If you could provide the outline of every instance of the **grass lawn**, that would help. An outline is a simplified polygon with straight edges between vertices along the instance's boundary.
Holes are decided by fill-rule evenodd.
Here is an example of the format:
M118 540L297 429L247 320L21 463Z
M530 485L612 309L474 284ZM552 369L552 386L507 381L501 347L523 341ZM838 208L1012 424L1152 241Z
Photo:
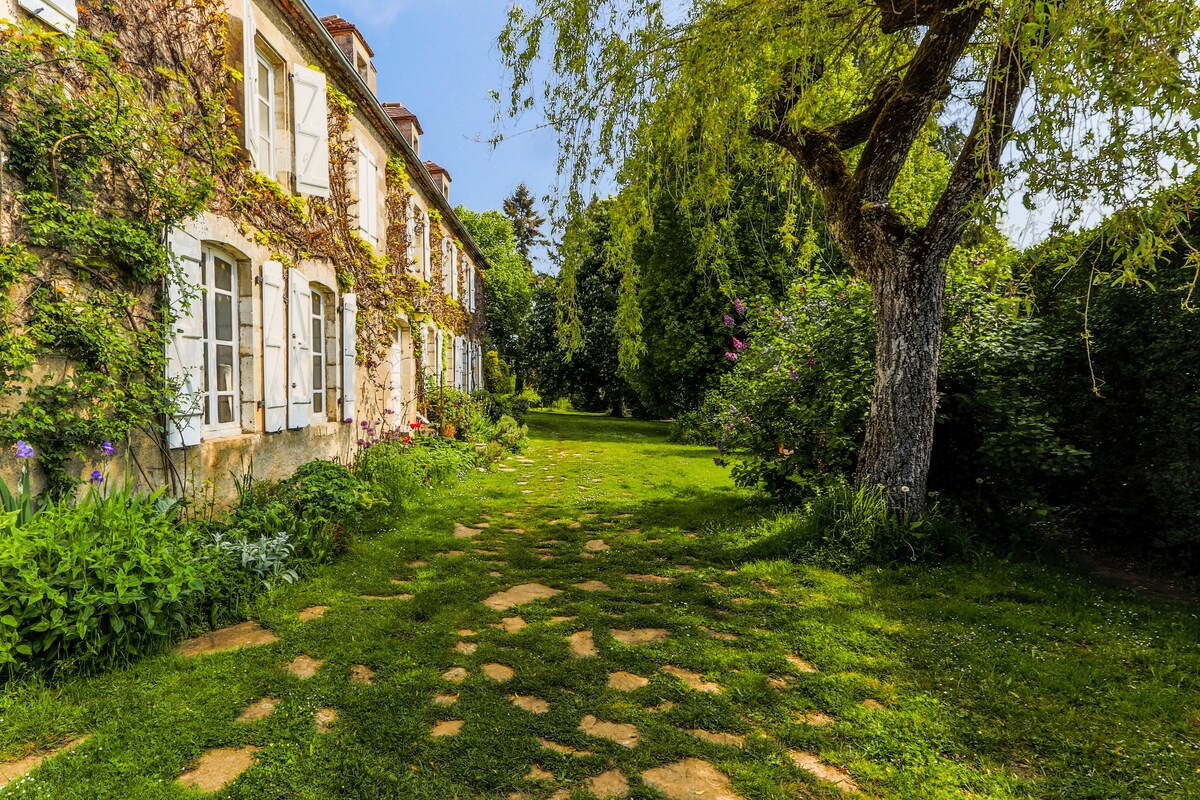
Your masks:
M357 540L354 550L310 579L272 594L256 618L280 638L273 644L192 658L166 653L97 677L56 683L10 682L0 693L0 763L86 736L87 740L0 791L0 798L173 798L205 796L175 781L211 749L253 746L252 765L215 797L447 800L454 798L586 798L617 790L642 799L674 797L660 768L694 758L720 771L703 799L842 798L843 789L803 768L797 758L832 779L850 775L864 796L887 798L1200 798L1200 628L1194 611L1098 585L1087 577L1041 565L989 560L974 565L838 574L788 563L745 561L746 527L771 508L731 483L705 449L669 444L663 425L587 416L534 414L532 451L454 489L435 492L386 534ZM559 593L502 610L483 603L497 592L535 582ZM284 668L301 654L323 661L312 678L298 678ZM265 719L240 723L238 715L264 697L280 701ZM298 611L327 605L324 615L302 623ZM631 681L632 691L609 686L614 672ZM456 522L480 532L456 539ZM631 630L647 641L626 644Z

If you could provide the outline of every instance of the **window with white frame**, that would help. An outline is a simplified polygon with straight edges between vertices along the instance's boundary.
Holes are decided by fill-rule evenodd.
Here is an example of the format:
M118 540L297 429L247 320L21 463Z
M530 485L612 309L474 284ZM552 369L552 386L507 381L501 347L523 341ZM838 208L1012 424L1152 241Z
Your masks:
M256 163L261 171L272 177L275 172L275 70L271 63L261 51L256 51L256 59L254 81L254 111L256 119L255 141L253 145L256 151Z
M427 281L431 280L431 221L428 212L422 212L423 229L422 238L422 272L423 280Z
M322 420L327 419L328 369L328 349L327 328L329 320L329 310L327 300L320 288L314 285L312 289L312 314L311 318L312 334L311 358L312 362L312 386L313 390L312 411L314 418Z
M210 247L202 249L201 268L201 301L203 308L203 366L202 370L203 422L208 433L240 434L240 370L237 268L235 260L221 251Z
M406 223L406 235L408 247L407 249L408 265L406 269L410 268L417 263L418 251L418 245L416 237L416 209L410 206L407 216Z

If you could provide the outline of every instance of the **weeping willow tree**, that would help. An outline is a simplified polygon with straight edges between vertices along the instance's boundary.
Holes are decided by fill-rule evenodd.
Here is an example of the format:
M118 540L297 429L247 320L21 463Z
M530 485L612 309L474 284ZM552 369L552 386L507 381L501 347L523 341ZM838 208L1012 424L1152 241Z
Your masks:
M878 331L874 390L856 477L861 484L884 487L897 506L922 510L932 445L946 261L968 224L994 215L1011 192L1024 192L1026 205L1065 227L1099 208L1120 208L1170 179L1197 157L1200 5L1180 0L674 0L532 0L513 9L499 45L513 81L504 108L513 118L538 105L560 140L560 170L568 186L565 214L577 212L592 181L615 176L624 188L614 214L614 252L630 282L637 280L629 245L650 222L648 200L665 187L688 206L719 220L729 189L728 175L749 137L768 142L790 157L817 197L828 232L853 270L873 291ZM904 174L921 174L913 155L950 118L969 131L930 202L906 209L896 195ZM1135 234L1130 259L1154 264L1153 250L1166 240L1159 229ZM563 287L570 293L573 248L566 242ZM665 167L683 161L690 165L683 172ZM1179 206L1167 218L1189 213Z

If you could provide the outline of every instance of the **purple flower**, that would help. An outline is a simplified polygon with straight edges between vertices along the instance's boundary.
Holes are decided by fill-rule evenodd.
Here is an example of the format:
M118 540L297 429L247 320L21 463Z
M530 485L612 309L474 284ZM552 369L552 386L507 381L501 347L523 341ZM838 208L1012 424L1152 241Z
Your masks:
M815 358L809 358L807 361L807 365L810 367L815 367L817 364L817 359Z
M365 420L364 420L360 422L360 427L364 429L368 428L369 426L369 422Z
M789 368L789 375L792 380L798 379L798 374L795 368Z
M26 459L34 457L34 448L23 440L19 440L16 445L16 457L19 459Z
M102 484L104 482L104 478L102 474L99 470L94 470L91 475L89 482L94 485Z
M725 358L730 361L736 362L738 359L738 354L734 352L725 352Z
M735 326L735 321L730 315L726 314L723 317L724 323L727 327L732 328Z
M736 297L733 302L734 307L736 311L740 314L744 315L746 310L745 306L741 300Z
M385 409L384 412L385 415L393 415L394 411L390 409Z
M344 419L344 423L347 424L352 424L353 422L353 418L349 417Z
M744 351L747 347L747 343L742 341L735 337L733 337L732 341L735 348L738 352Z
M106 441L101 444L100 449L107 456L113 456L115 451L113 445L110 441Z
M723 458L718 457L714 457L713 461L716 466L721 467L725 467L726 463Z

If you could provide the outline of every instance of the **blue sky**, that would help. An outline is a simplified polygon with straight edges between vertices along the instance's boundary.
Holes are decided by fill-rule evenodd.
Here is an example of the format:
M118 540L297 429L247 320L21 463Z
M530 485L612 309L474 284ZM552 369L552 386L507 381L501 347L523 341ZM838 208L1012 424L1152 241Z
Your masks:
M417 115L425 132L421 142L421 158L434 161L451 172L451 202L477 210L500 209L504 198L523 180L540 199L554 186L557 150L553 135L546 131L531 132L509 138L494 149L486 141L495 131L495 106L488 92L504 89L504 75L494 43L505 22L509 3L504 0L308 0L318 16L338 14L357 25L375 54L380 101L400 101ZM542 261L537 268L547 270L550 266ZM509 123L510 133L520 129Z

